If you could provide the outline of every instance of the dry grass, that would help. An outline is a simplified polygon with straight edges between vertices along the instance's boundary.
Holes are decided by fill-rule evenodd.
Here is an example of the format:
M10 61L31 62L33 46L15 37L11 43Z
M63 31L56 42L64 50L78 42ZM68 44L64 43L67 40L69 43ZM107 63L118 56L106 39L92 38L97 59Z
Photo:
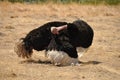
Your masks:
M119 80L120 78L120 35L119 37L120 31L120 7L119 5L115 6L110 6L100 5L96 6L88 5L81 5L73 4L69 5L43 4L39 5L33 4L34 5L26 4L22 4L18 3L12 4L10 3L0 2L0 80L64 80L115 80ZM64 21L71 22L77 19L82 19L86 21L91 25L94 30L95 34L93 44L86 54L81 58L80 57L80 61L83 61L81 65L82 66L76 66L56 67L49 63L45 57L44 59L44 51L40 52L38 52L34 51L33 58L33 60L26 61L26 60L18 58L13 49L15 41L20 38L25 36L29 31L49 21Z

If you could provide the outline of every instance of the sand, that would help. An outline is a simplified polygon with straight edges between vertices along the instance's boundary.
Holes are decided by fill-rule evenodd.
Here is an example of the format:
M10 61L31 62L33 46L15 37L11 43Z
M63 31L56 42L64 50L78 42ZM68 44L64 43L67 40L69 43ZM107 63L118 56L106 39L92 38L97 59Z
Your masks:
M16 3L12 4L7 2L0 2L0 80L120 80L120 5L115 6L103 5L94 6L92 5L82 5L72 4L68 5L52 4L43 4L39 5L33 4L24 4ZM55 66L49 63L49 62L44 56L44 51L39 51L41 52L34 51L34 53L32 57L32 60L28 60L19 58L14 51L14 43L20 38L25 36L30 30L34 29L47 22L52 21L64 21L71 22L77 19L81 19L87 22L93 29L95 34L94 37L93 43L89 50L80 58L79 59L82 63L78 66L65 66L61 67Z

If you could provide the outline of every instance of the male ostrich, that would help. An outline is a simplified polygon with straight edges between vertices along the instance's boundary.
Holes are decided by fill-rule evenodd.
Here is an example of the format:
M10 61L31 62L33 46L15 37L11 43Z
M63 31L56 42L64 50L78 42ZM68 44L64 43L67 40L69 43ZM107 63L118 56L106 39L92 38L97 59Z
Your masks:
M76 48L80 48L79 51L81 52L85 52L85 49L87 49L91 46L93 39L94 34L92 29L87 23L82 20L77 20L72 23L62 22L50 22L40 27L29 32L25 38L21 39L20 40L20 41L16 43L15 50L19 57L27 58L31 57L33 49L38 51L45 50L46 50L46 56L50 58L52 63L56 65L60 65L73 64L71 63L75 64L78 63L78 56ZM81 54L80 55L81 57Z

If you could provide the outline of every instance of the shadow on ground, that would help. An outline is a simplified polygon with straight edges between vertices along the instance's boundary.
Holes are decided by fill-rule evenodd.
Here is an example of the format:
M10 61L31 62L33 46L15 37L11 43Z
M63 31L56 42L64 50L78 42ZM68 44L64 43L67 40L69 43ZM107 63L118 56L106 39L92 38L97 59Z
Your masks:
M101 63L103 62L97 61L89 61L85 62L79 61L80 64L85 65L90 65L88 64L96 65Z
M30 63L43 64L53 64L51 62L47 60L43 61L39 59L40 60L35 60L31 59L33 60L25 60L20 62L21 64L26 63ZM97 61L86 61L88 62L79 61L79 64L84 65L91 65L89 64L96 65L101 63L103 62Z

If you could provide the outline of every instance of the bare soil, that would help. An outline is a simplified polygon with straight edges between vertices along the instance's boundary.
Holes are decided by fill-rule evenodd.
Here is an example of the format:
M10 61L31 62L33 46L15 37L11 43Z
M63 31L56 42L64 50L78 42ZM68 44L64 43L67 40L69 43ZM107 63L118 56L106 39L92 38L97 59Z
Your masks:
M7 2L0 2L0 80L120 80L120 5L115 6L101 5L94 6L92 5L84 5L70 4L66 5L58 4L43 4L39 5L33 4L24 4L16 3L12 4ZM77 19L81 19L86 21L94 30L95 35L94 36L94 40L92 45L88 51L80 58L78 59L82 62L80 66L65 66L61 67L55 66L49 63L49 62L44 56L44 51L39 51L41 52L34 51L33 55L32 60L28 60L19 58L14 51L14 43L20 38L25 36L29 31L38 27L41 25L50 21L64 21L71 22Z

